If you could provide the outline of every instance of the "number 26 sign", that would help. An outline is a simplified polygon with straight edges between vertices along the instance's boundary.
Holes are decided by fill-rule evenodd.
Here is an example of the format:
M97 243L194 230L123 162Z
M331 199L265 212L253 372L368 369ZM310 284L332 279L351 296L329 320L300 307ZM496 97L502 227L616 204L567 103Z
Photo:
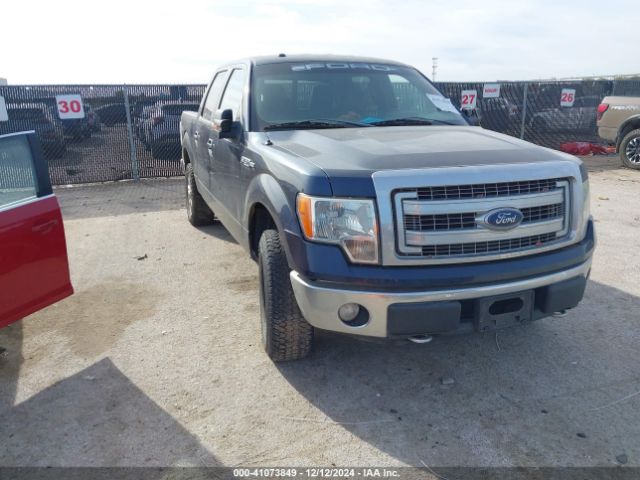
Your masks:
M560 103L561 107L572 107L574 103L575 99L576 90L575 89L563 88L561 92L561 99Z
M462 90L461 95L461 109L466 110L472 110L476 108L477 98L477 94L476 90Z
M80 119L85 117L83 105L81 96L77 94L56 95L56 102L59 119Z

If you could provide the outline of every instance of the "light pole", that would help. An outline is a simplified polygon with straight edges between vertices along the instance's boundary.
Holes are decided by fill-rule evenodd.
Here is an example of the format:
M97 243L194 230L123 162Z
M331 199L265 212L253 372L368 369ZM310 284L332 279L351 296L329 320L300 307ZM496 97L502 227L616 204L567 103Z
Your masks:
M432 81L436 82L436 75L438 64L438 58L436 57L432 57Z

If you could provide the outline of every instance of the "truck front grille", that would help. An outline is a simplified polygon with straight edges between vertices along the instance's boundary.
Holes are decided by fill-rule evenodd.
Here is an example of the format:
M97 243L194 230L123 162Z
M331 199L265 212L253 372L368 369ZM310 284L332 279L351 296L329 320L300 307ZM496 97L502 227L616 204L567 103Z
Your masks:
M565 239L569 233L569 205L570 199L569 180L561 178L466 185L436 186L397 189L392 192L395 218L397 254L408 258L422 258L429 259L492 255L535 249ZM522 214L522 221L517 227L507 230L495 230L486 220L486 215L495 210L508 207L518 209Z

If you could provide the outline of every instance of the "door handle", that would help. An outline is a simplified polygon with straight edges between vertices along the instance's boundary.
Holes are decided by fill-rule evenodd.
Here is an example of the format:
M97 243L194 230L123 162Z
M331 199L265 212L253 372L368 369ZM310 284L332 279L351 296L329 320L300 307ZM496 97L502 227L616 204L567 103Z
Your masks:
M195 131L193 134L194 139L196 139L196 141L199 137L200 136L198 131Z
M210 138L207 142L207 147L209 150L213 149L214 143L213 139Z
M32 232L35 233L41 233L43 234L48 233L56 226L58 222L58 221L54 219L52 220L46 221L36 224L32 227Z

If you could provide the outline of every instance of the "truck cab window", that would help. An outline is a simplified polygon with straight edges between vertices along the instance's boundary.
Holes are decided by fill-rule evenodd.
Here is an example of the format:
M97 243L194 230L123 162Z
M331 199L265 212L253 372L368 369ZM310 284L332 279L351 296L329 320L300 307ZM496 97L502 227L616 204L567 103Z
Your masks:
M245 71L242 69L234 69L232 72L223 96L220 106L220 110L231 109L233 112L234 121L238 120L241 112L242 98L245 81Z
M206 120L213 120L213 115L217 109L220 99L221 94L224 88L225 82L227 78L227 71L222 71L217 73L213 81L204 105L202 115Z

